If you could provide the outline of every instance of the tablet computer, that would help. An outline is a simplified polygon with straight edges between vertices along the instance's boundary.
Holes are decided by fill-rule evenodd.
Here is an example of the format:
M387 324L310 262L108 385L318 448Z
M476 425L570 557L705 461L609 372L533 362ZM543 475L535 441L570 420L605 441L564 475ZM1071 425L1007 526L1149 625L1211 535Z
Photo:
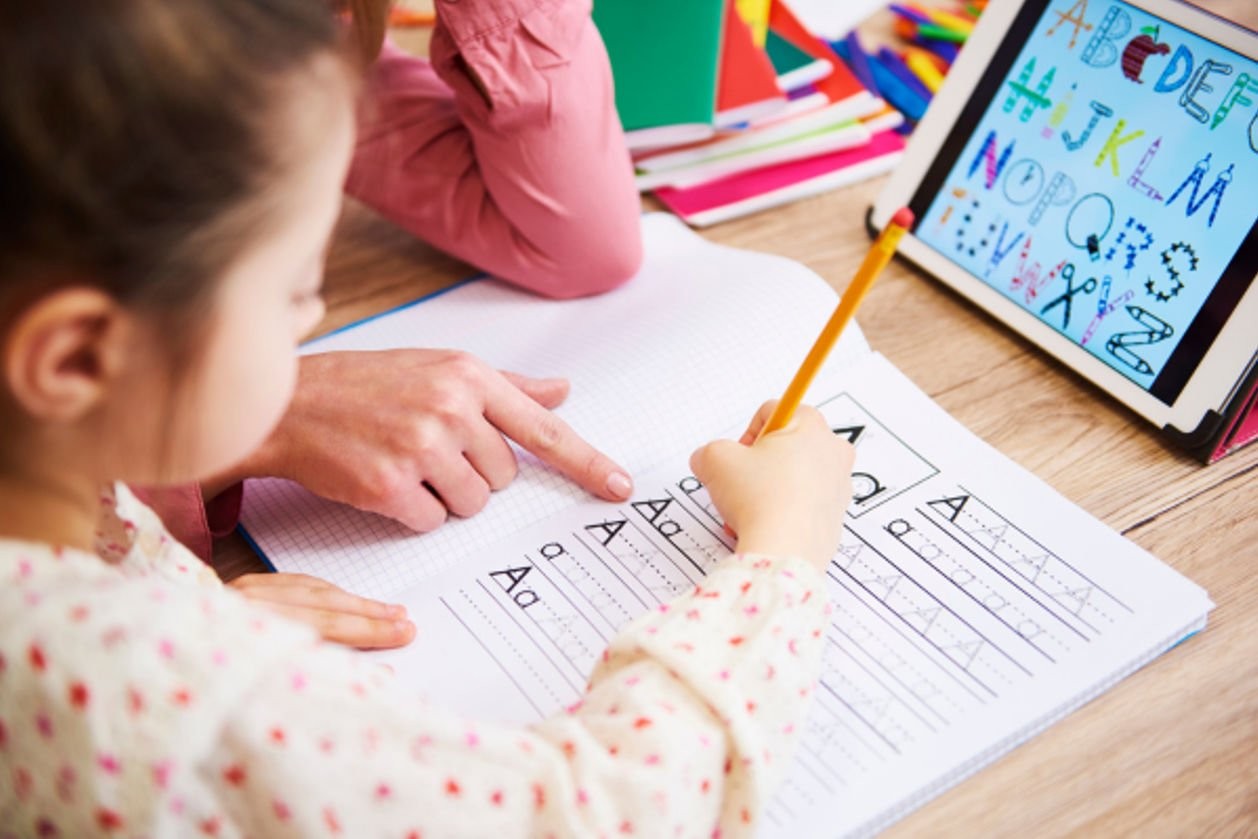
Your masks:
M869 216L872 227L881 227L899 207L909 205L918 219L900 252L1190 447L1208 445L1253 406L1258 337L1258 34L1177 0L1004 0L990 4Z

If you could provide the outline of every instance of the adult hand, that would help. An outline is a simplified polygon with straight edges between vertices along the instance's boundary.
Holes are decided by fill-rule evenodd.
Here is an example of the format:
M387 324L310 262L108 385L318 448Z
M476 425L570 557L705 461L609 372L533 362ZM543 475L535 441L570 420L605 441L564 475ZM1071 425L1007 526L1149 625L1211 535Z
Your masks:
M516 456L506 441L508 437L594 495L611 501L628 498L633 487L626 471L586 442L551 411L567 397L569 386L565 379L538 379L497 371L467 353L448 350L410 349L378 352L336 352L303 357L294 399L276 431L241 471L252 476L271 475L293 479L319 495L396 519L418 532L432 531L452 515L467 517L483 509L492 491L506 487L517 474Z
M302 574L278 573L243 574L226 584L247 598L275 613L313 626L325 640L363 649L401 647L415 638L416 628L407 618L405 607L366 599L349 593L328 582Z

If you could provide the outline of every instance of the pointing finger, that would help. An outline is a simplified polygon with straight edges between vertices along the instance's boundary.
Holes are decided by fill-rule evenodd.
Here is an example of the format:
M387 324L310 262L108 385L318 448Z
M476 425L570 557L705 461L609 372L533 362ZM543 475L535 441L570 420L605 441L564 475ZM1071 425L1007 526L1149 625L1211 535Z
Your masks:
M570 391L570 384L568 380L563 378L535 378L508 371L500 371L504 378L539 404L547 408L554 408L563 403Z
M562 420L502 378L499 386L492 386L486 400L486 418L507 436L589 492L601 498L618 501L628 498L632 491L632 483L626 471L583 439Z

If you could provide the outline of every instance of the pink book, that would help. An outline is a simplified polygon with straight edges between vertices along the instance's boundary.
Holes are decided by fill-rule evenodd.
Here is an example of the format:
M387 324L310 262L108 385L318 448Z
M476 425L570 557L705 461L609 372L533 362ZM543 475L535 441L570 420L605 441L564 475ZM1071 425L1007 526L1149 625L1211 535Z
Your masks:
M702 227L746 215L863 180L890 170L903 155L904 139L892 129L875 133L869 144L753 170L690 188L660 188L654 193L669 209L693 226Z

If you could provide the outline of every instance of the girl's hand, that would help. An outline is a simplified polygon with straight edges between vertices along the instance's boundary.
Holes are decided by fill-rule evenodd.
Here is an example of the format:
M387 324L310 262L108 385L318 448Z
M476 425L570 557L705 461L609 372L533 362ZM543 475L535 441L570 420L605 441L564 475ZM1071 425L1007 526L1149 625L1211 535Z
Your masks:
M226 584L250 600L278 614L313 626L325 640L363 649L401 647L415 638L416 628L407 618L404 607L366 599L349 593L328 582L303 574L275 573L245 574Z
M855 451L849 443L835 436L818 410L803 405L786 428L756 440L775 403L764 404L738 443L722 439L696 450L690 461L695 475L705 484L727 525L737 534L739 552L797 556L824 568L839 545L844 512L851 498L851 471Z

